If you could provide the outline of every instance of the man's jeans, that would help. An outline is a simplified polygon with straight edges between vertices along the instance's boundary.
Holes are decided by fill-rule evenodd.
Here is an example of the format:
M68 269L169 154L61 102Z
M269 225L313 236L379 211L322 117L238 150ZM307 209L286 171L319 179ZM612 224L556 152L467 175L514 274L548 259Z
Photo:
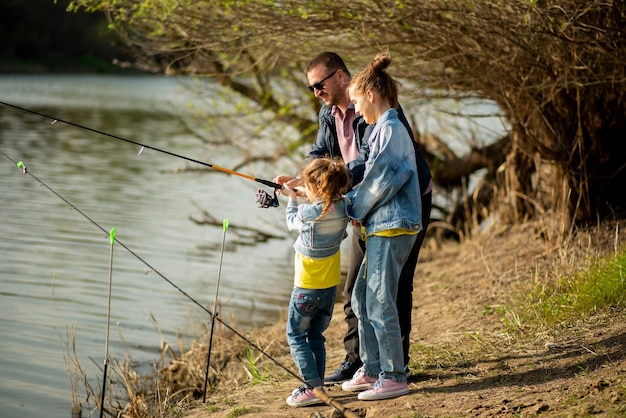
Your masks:
M330 324L336 295L336 286L325 289L304 289L294 286L289 305L286 334L292 357L297 366L304 381L312 387L318 387L323 385L326 361L325 338L323 334Z
M377 377L380 372L384 372L384 377L399 382L406 382L406 377L401 335L396 300L400 275L404 264L418 235L402 235L394 237L385 237L373 235L367 238L365 257L355 283L352 299L352 306L358 319L358 326L360 345L360 356L368 376Z

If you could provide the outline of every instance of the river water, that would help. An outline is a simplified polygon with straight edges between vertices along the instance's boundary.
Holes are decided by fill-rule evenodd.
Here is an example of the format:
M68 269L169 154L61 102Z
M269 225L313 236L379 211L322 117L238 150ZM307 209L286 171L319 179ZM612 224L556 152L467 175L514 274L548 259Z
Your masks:
M117 239L202 305L212 309L220 263L221 248L224 243L219 296L222 317L239 329L275 321L287 304L292 282L292 238L284 227L284 209L259 209L255 203L256 182L211 171L186 170L201 167L161 153L123 142L64 123L0 105L0 149L7 157L0 154L0 400L1 417L68 417L71 409L71 388L64 358L66 342L74 343L76 355L93 387L101 383L105 344L108 283L111 274L112 286L109 350L111 358L130 356L134 363L148 365L159 358L161 335L174 346L180 336L190 342L199 326L210 321L205 312L120 245L110 246L108 231L115 227ZM228 146L208 148L189 129L189 121L198 107L188 105L197 99L177 79L147 76L18 76L0 75L0 100L61 119L223 167L232 167L240 160ZM191 218L201 218L203 208L218 220L229 219L230 228L195 224ZM255 242L240 227L253 227L279 236L264 242ZM243 172L267 180L280 172ZM206 133L215 136L228 130L228 126L215 126ZM18 160L44 185L15 167ZM59 195L77 208L73 210ZM75 337L66 336L74 328Z

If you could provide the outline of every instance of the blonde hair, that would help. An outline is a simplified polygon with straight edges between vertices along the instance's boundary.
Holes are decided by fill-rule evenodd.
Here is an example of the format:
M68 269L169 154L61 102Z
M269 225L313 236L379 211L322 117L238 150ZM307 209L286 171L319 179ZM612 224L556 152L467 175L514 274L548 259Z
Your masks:
M323 200L324 206L320 215L315 220L325 217L334 201L340 199L343 194L347 191L350 183L350 179L347 168L341 159L333 159L325 157L323 158L317 158L309 161L301 171L301 176L305 183L314 187L316 196Z
M374 59L365 69L360 72L351 80L350 87L356 91L364 94L369 90L377 92L383 99L387 99L391 107L398 108L398 92L400 84L392 77L387 73L386 69L391 63L391 56L389 52L385 51L377 54Z

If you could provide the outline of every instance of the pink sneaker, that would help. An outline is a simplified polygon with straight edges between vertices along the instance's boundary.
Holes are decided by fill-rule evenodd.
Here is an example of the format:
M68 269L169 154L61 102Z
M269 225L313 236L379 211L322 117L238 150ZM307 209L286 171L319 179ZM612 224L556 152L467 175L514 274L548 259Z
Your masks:
M365 375L364 368L362 365L355 373L351 380L343 383L341 388L345 391L353 392L368 389L378 380L376 378Z
M397 382L390 379L386 379L381 376L374 384L371 388L358 394L358 400L379 400L397 397L408 393L409 389L406 382Z
M316 397L312 390L303 385L293 391L291 396L286 398L286 402L289 406L296 407L301 407L310 405L319 404L323 403L323 401Z

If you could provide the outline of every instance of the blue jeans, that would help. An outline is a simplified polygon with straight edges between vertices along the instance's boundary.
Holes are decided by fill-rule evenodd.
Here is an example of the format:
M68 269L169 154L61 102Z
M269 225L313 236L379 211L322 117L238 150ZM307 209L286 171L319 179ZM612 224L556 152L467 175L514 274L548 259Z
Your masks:
M383 371L383 377L399 382L406 382L405 368L400 327L396 302L399 278L404 264L418 235L402 235L394 237L374 236L367 237L365 256L355 283L352 298L352 307L358 319L358 326L360 346L360 356L365 368L366 375L376 377Z
M294 286L289 305L287 326L286 330L287 338L293 360L296 364L305 383L312 387L319 387L323 385L326 361L325 338L323 334L330 324L336 295L336 286L325 289L305 289Z

